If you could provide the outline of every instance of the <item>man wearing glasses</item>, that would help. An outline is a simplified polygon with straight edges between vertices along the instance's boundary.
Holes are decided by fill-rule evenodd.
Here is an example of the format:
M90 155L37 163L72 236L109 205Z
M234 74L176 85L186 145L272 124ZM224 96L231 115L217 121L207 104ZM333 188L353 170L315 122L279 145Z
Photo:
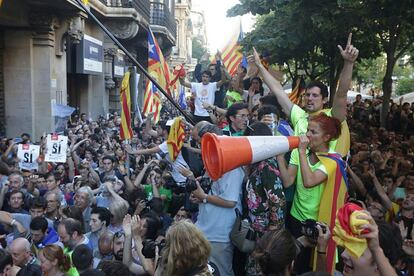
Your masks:
M247 127L249 119L249 113L247 104L241 103L235 103L228 108L226 115L227 120L229 124L225 127L223 129L223 134L227 136L243 136L244 132Z

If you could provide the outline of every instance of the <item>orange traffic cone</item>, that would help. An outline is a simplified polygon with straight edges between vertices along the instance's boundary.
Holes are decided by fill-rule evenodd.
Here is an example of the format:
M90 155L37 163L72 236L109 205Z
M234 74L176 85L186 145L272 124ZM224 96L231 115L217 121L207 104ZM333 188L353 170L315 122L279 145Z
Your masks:
M286 137L284 136L244 136L240 137L220 136L210 133L206 133L203 137L201 142L202 156L204 165L209 175L213 180L217 180L225 173L235 168L245 165L251 164L270 158L298 147L299 143L299 137L295 136Z

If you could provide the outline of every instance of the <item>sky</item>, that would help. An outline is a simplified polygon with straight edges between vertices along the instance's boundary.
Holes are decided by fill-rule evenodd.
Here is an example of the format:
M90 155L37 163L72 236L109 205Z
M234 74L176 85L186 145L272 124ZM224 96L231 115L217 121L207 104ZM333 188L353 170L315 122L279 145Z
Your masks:
M238 0L192 0L193 7L199 7L204 10L205 16L208 41L208 47L211 53L217 52L217 48L221 50L225 46L232 35L238 31L240 19L242 20L242 24L243 32L247 32L251 30L254 23L254 17L251 15L247 15L230 18L226 17L227 10L239 2Z

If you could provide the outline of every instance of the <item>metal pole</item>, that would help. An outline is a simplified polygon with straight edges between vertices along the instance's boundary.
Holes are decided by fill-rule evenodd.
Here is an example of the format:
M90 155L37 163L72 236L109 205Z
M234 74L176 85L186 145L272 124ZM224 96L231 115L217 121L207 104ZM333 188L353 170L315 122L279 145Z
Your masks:
M146 76L158 89L180 112L186 119L190 123L195 126L195 124L192 118L188 114L184 112L181 108L174 100L159 84L144 68L120 42L113 35L92 13L82 2L82 0L75 0L80 7L87 13L89 17L93 19L100 27L111 39L128 57L136 67L137 66Z

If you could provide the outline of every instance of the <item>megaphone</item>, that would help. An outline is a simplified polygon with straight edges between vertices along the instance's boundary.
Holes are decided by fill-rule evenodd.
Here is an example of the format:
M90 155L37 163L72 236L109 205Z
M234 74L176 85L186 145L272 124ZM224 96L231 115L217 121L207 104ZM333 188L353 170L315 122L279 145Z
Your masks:
M287 137L283 136L241 136L237 137L225 136L218 136L211 133L207 133L203 135L201 143L202 159L205 167L211 179L218 180L224 173L241 166L255 163L289 151L299 146L299 136L291 136Z

